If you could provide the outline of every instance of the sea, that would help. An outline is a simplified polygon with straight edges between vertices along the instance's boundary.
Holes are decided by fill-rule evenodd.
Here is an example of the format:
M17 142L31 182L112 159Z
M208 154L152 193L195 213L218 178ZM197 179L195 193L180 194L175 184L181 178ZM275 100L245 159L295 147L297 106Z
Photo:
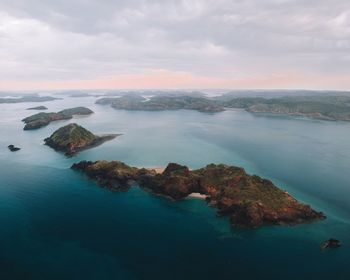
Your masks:
M0 279L120 279L124 280L143 279L246 279L300 279L321 279L350 280L350 123L266 115L256 115L240 110L229 110L213 114L187 110L154 112L116 110L106 105L95 104L96 97L75 97L63 96L61 100L39 103L0 104ZM188 165L192 169L203 167L211 163L221 163L244 167L249 174L255 174L269 179L301 201L326 214L327 220L294 226L267 226L257 229L247 229L231 226L227 218L218 217L215 209L208 206L204 200L195 198L175 201L146 192L135 185L127 192L113 192L101 187L83 175L70 169L71 165L82 160L119 160L136 167L163 167L172 162ZM43 140L60 127L75 122L96 134L117 133L123 134L113 140L69 158L45 145ZM49 113L82 105L93 110L94 114L56 122L38 130L24 131L21 119L37 112L25 109L40 105L47 106ZM342 247L335 249L321 250L320 245L329 238L341 239ZM19 152L10 152L7 147L10 143L21 148Z

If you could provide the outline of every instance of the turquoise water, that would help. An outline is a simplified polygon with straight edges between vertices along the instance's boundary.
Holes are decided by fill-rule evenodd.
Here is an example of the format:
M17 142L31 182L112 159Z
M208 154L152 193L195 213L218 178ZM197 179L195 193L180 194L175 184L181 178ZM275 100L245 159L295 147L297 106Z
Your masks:
M24 110L37 104L29 103L0 105L0 279L294 279L350 279L350 177L347 172L350 165L350 123L258 116L235 110L214 114L206 114L190 111L156 112L138 112L118 111L108 107L94 104L95 98L68 98L43 104L52 112L75 106L87 106L95 112L92 116L54 123L35 131L23 131L22 118L34 112ZM301 200L326 213L328 217L325 221L292 227L266 227L256 230L245 230L231 227L226 219L217 217L214 209L207 207L203 200L192 199L176 202L144 192L136 186L126 193L112 193L69 169L72 163L82 160L120 159L131 165L154 167L163 166L172 161L189 165L192 169L214 162L244 166L248 172L269 178ZM43 145L43 140L59 127L70 122L76 122L96 133L123 133L121 137L68 159ZM319 245L330 237L341 239L345 245L337 250L321 251ZM11 153L6 149L10 143L23 148L18 153Z

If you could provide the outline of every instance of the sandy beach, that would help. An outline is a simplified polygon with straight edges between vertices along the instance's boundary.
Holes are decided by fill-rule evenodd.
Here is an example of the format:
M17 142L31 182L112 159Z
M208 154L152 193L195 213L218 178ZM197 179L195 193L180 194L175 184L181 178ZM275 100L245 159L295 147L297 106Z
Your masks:
M188 198L192 198L205 199L208 197L207 195L198 193L192 193L188 195Z
M152 170L156 171L157 175L158 174L164 173L163 172L165 169L165 167L149 167L151 168L147 168L147 170Z

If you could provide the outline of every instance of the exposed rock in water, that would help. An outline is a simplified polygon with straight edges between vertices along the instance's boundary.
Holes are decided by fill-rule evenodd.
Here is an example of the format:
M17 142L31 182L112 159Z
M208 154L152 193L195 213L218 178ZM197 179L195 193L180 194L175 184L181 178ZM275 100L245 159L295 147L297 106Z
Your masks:
M54 132L51 136L45 139L45 144L58 151L66 152L66 155L70 156L82 150L92 148L102 144L106 141L111 140L121 134L111 134L99 136L95 135L86 129L74 123L73 123L60 128Z
M45 110L49 109L45 106L39 106L35 107L29 108L26 110Z
M19 147L15 147L15 146L11 144L11 145L8 146L8 149L12 152L18 151L21 149Z
M26 125L25 124L24 130L28 130L37 129L45 126L49 124L50 122L60 120L65 120L73 118L74 115L89 115L93 113L93 111L87 108L83 107L76 107L74 108L66 109L58 112L56 113L47 113L43 112L27 117L22 120Z
M322 249L333 248L337 248L341 246L341 242L339 240L331 238L331 239L328 240L323 243L321 247Z
M130 186L132 182L137 182L139 186L157 194L161 194L176 200L185 198L192 193L198 193L207 196L207 202L218 209L220 215L230 217L231 224L246 227L257 227L270 224L286 224L291 225L325 219L325 214L314 210L309 206L299 202L286 192L278 188L270 181L254 175L248 175L243 168L221 164L211 164L201 169L191 170L187 167L171 162L161 174L157 174L155 170L141 169L129 166L119 161L101 161L91 162L83 161L72 166L73 169L82 171L90 177L98 181L100 185L115 190L121 189L126 191Z

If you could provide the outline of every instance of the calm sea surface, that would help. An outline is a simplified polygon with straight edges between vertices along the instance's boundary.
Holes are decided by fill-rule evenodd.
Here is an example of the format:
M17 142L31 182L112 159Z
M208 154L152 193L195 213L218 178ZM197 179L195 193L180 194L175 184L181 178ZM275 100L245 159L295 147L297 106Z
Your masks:
M66 97L62 100L44 103L0 104L0 279L266 279L350 279L350 123L332 122L253 115L243 111L233 110L215 114L207 114L191 111L145 112L119 111L109 107L94 104L95 98L74 98ZM113 193L99 187L82 175L69 169L73 162L99 159L120 160L134 166L157 167L164 166L169 162L176 162L197 168L213 162L242 166L249 172L268 178L300 200L327 214L326 221L291 227L266 227L256 230L245 230L231 227L226 219L216 217L215 209L207 207L203 200L193 199L175 202L144 192L136 186L126 193ZM74 121L95 133L120 133L124 135L93 149L85 151L72 158L68 158L43 145L43 139L60 127ZM36 131L23 131L21 119L35 112L25 110L26 108L45 104L51 112L76 106L87 106L96 113L91 116L56 122ZM331 237L339 239L345 244L337 250L320 251L320 243ZM23 149L13 154L6 148L11 143Z

